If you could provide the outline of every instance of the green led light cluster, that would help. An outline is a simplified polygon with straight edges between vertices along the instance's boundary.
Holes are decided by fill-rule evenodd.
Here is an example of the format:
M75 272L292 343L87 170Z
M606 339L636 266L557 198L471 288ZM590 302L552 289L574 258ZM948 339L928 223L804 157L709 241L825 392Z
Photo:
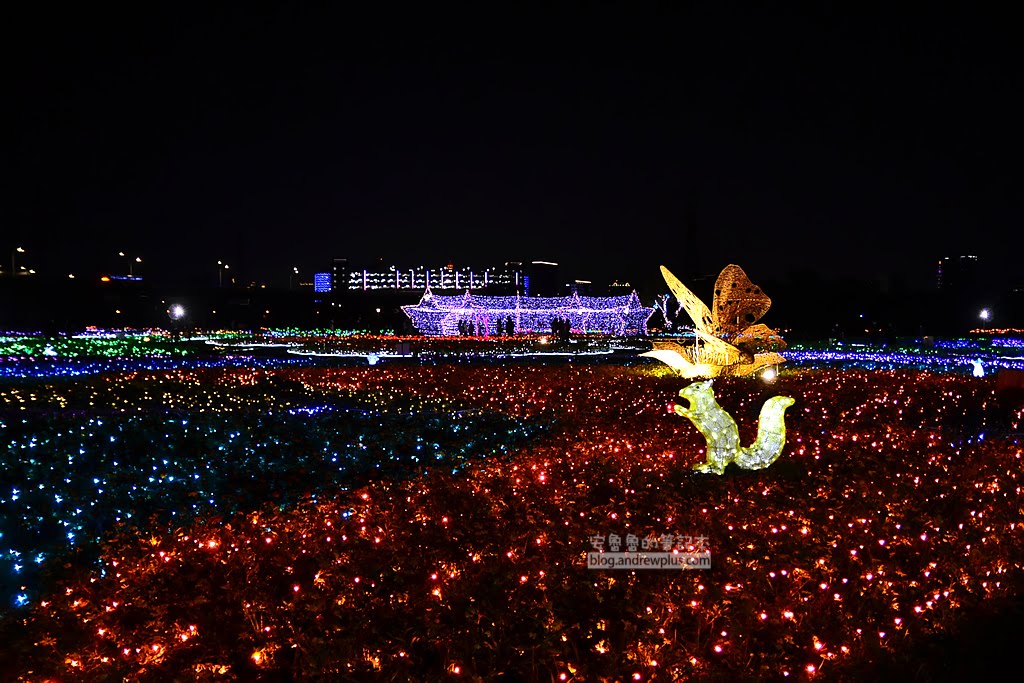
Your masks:
M133 336L107 338L102 337L62 338L54 339L39 337L6 338L0 341L0 358L23 358L42 359L50 357L60 359L73 359L103 357L111 358L166 357L177 357L189 355L192 351L186 343L168 341L167 337Z

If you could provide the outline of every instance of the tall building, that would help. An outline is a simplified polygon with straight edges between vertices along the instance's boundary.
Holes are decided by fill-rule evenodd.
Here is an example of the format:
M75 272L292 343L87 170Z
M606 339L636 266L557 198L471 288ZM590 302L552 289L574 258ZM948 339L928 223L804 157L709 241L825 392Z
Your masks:
M349 282L349 266L347 258L334 258L332 262L331 272L330 270L331 280L330 284L332 292L337 292L341 289L344 289L344 283Z
M536 297L554 297L560 295L558 277L558 263L543 261L532 261L529 266L526 292L527 296Z
M575 279L573 283L566 283L565 287L569 290L568 294L573 295L588 296L592 294L593 283L588 280Z
M363 291L422 291L429 288L435 291L456 291L463 292L469 290L513 294L522 292L525 280L521 262L506 262L503 266L486 268L456 267L452 264L436 267L419 266L401 267L396 265L371 267L354 267L345 259L334 259L334 267L332 271L332 291L337 293Z
M328 293L332 291L332 276L331 272L318 272L314 274L313 286L315 293Z
M524 294L526 285L525 274L522 262L514 261L504 263L504 269L507 274L507 281L497 288L502 293L519 295Z
M955 257L945 257L939 260L937 271L937 288L942 291L952 293L969 293L975 291L980 284L980 264L979 257L974 255L962 255Z

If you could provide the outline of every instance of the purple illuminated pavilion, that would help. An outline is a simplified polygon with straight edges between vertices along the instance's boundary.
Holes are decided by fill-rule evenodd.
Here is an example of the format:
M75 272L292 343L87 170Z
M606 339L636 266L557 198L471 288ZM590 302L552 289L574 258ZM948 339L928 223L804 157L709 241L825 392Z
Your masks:
M571 330L578 333L591 333L623 336L645 334L647 322L655 308L642 306L635 291L628 295L604 297L578 296L555 297L483 296L467 292L461 295L434 295L428 286L419 303L401 307L420 333L426 335L458 335L461 323L468 322L482 335L500 334L499 325L506 325L510 318L516 333L551 333L552 321L559 318L569 320Z

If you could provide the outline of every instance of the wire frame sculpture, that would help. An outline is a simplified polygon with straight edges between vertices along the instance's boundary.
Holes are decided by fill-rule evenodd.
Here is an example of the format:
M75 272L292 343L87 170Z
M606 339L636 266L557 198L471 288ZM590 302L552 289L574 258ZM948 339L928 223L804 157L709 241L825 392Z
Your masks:
M652 350L640 355L654 358L669 365L681 375L688 378L748 375L768 366L782 363L786 360L777 352L786 346L778 332L758 322L770 308L771 300L746 274L738 265L730 264L722 270L715 282L713 305L711 309L665 267L661 265L661 272L671 291L694 324L694 342L690 346L671 341L654 341Z

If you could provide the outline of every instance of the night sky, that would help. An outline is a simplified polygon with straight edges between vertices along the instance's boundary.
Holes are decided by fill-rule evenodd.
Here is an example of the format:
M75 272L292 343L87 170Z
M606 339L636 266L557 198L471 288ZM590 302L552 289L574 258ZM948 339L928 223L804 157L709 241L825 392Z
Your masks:
M544 13L503 11L443 12L433 4L413 15L400 5L386 5L375 15L305 9L199 9L178 3L137 3L135 10L49 5L6 16L4 29L9 177L1 248L27 247L25 261L43 272L97 272L119 268L117 250L144 257L141 273L159 281L212 283L219 258L248 277L282 285L292 266L323 270L335 255L362 263L490 265L510 260L555 260L568 278L658 280L661 262L683 277L739 263L755 278L844 277L927 286L940 256L977 253L995 270L1013 265L1021 250L1021 77L1016 23L1007 15L907 13L836 15L830 10L672 10L631 4L595 10L578 3ZM695 254L686 233L690 224L700 231Z

